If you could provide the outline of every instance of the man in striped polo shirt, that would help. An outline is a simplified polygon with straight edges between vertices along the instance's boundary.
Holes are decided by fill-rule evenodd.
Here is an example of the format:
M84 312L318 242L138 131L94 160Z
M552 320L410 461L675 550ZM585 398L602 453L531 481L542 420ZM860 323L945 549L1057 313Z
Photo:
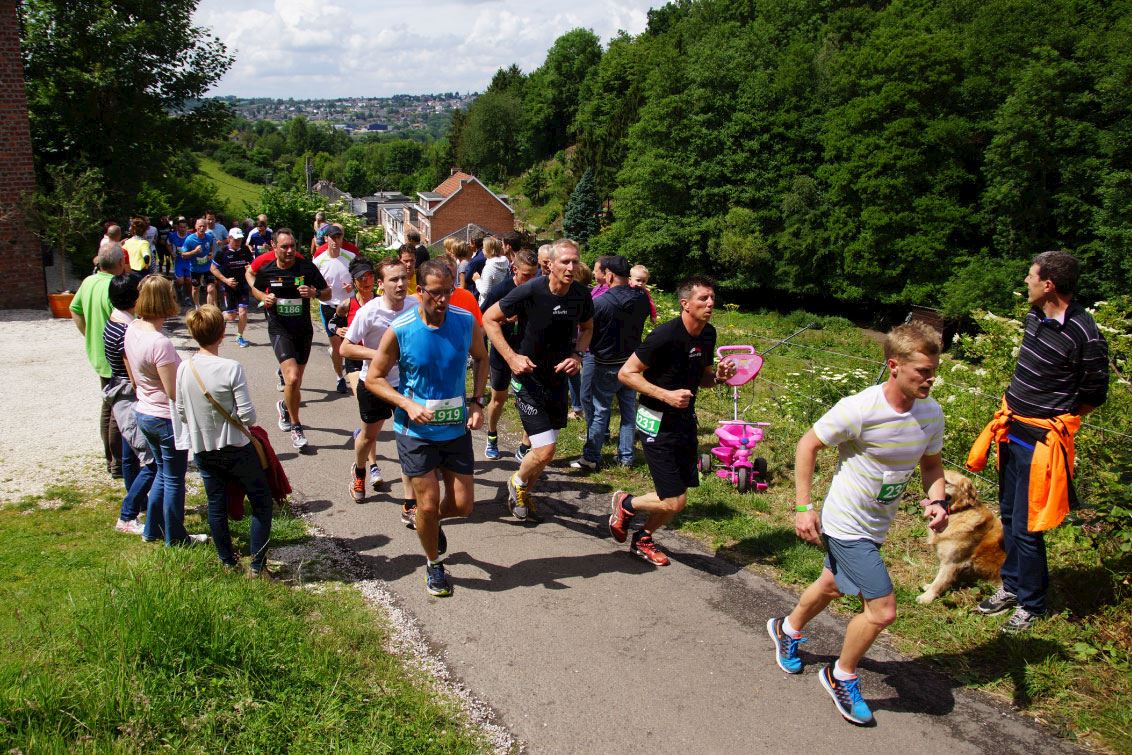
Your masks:
M1006 558L1001 570L1004 585L977 607L981 614L992 615L1016 609L1002 629L1009 634L1027 630L1045 613L1049 577L1043 531L1058 524L1075 498L1071 479L1059 481L1067 498L1056 512L1031 511L1031 466L1037 445L1046 457L1052 444L1060 447L1054 453L1064 453L1062 441L1070 441L1082 417L1106 401L1108 384L1108 346L1092 317L1074 298L1079 276L1079 262L1066 251L1046 251L1035 257L1025 279L1030 310L1025 319L1025 329L1016 368L1004 398L1007 418L998 447L1000 512L1004 531Z
M822 575L806 589L789 615L767 621L767 630L775 644L775 659L780 668L790 674L801 674L804 664L797 651L803 628L833 600L843 595L860 595L864 611L850 620L837 662L823 665L817 676L844 719L865 726L874 718L862 696L856 672L858 663L881 632L896 618L896 604L892 582L879 552L907 486L918 465L927 498L920 502L932 531L946 528L948 519L942 457L944 418L939 404L929 397L943 349L939 333L919 322L895 327L886 337L884 347L889 376L886 382L842 399L813 426L798 443L795 463L796 531L800 538L819 546L824 542L827 554ZM820 521L810 501L817 454L824 447L837 447L840 462L822 506Z

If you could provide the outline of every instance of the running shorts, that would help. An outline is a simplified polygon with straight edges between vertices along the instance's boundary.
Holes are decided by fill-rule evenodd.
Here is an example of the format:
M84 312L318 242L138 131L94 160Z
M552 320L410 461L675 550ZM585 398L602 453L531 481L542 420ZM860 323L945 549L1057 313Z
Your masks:
M549 387L544 386L529 375L513 376L510 385L515 397L515 405L518 410L524 431L531 437L550 431L563 429L567 426L568 398L568 386L565 380Z
M403 473L408 477L420 477L430 473L439 468L443 468L460 475L471 475L474 471L474 456L470 431L457 438L445 441L431 441L399 433L395 433L397 449Z
M300 365L305 365L309 358L313 337L313 332L299 332L295 333L284 329L269 329L269 333L276 359L280 364L289 359L293 359Z
M699 475L697 465L698 441L696 423L687 421L670 430L663 430L654 437L642 435L643 449L657 495L662 499L673 498L684 494L688 488L697 487L699 483Z
M224 311L228 313L236 312L239 309L248 309L250 300L250 289L246 281L238 278L236 287L230 287L225 284L221 285L221 290L223 298Z
M191 260L177 256L174 261L174 276L177 278L189 278L192 273L191 268Z
M834 574L836 588L844 595L859 595L865 599L874 599L884 597L893 592L893 585L879 551L881 546L867 539L842 540L823 535L827 551L824 567Z
M489 366L489 386L492 391L506 391L511 381L512 374L510 368L505 365L501 368L492 362Z
M203 288L205 288L217 280L215 278L210 271L203 272L192 272L189 276L193 285Z
M357 397L361 421L367 424L385 420L392 416L394 407L371 392L366 387L364 381L359 381L357 387Z
M338 326L331 324L331 320L336 316L337 307L332 305L319 304L320 320L328 339L337 335Z

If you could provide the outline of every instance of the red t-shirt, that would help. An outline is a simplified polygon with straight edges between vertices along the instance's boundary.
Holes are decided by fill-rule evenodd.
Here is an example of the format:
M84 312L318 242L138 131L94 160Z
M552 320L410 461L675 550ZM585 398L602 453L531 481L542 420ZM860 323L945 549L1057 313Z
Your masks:
M253 273L257 273L263 266L274 260L276 256L274 251L269 250L256 257L249 266ZM296 259L304 259L303 254L296 252Z
M454 290L450 299L450 303L472 313L477 323L482 326L482 313L479 307L476 296L466 289L457 286Z
M341 245L342 249L358 255L360 251L356 245L345 240ZM320 255L328 249L328 242L325 242L316 248L315 256Z

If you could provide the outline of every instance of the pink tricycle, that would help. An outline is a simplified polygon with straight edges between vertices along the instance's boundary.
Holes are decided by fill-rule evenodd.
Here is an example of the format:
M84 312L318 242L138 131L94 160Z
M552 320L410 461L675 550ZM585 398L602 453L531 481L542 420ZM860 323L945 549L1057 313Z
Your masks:
M762 457L751 458L755 448L764 438L765 430L771 424L764 422L752 423L738 419L738 406L739 386L744 385L755 378L763 366L763 358L752 345L720 346L717 351L719 360L728 359L736 364L736 374L725 382L733 388L733 420L721 420L714 432L721 444L713 448L710 454L701 454L699 461L699 472L704 475L710 474L717 465L713 460L713 455L719 464L714 473L720 478L727 480L742 494L750 490L762 491L766 489L767 461Z

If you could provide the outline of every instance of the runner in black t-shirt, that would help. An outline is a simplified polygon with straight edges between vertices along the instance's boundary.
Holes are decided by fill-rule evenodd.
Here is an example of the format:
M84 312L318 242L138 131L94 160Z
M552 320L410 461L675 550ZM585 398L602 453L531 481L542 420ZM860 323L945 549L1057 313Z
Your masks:
M593 302L587 289L573 280L579 260L576 242L560 238L551 251L549 275L529 281L510 292L484 315L484 329L511 369L513 388L524 429L530 437L531 449L523 458L519 470L508 480L509 504L516 518L524 519L535 511L529 492L545 467L554 457L558 432L567 425L567 378L581 370L581 352L588 347L592 332ZM504 334L505 320L516 315L523 331L518 348L512 348Z
M284 399L277 404L280 430L291 432L293 446L300 449L308 444L299 417L302 377L308 359L313 338L313 328L310 316L310 298L317 298L324 301L330 298L331 292L318 268L308 260L297 258L294 233L285 228L274 231L272 246L275 257L256 269L249 265L245 276L256 299L264 303L272 345L284 379Z
M511 371L506 361L496 348L491 348L489 358L491 398L486 410L487 438L484 456L493 461L502 457L498 447L497 424L507 400L508 388L511 378ZM538 267L537 258L532 250L517 250L512 261L513 274L503 279L488 292L483 305L485 311L516 288L534 278ZM513 322L505 322L502 327L504 337L513 350L519 347L522 333L517 316ZM529 439L525 434L521 446L529 448Z
M735 374L735 363L726 359L713 369L716 332L710 321L715 301L714 282L705 277L692 276L676 288L682 315L653 329L617 374L622 383L638 392L639 402L636 425L642 436L644 452L656 490L636 498L621 490L613 494L609 526L611 534L619 543L626 540L629 525L637 510L647 513L646 525L633 533L629 551L658 566L668 565L669 559L652 540L651 534L666 524L685 507L687 488L698 486L697 453L698 447L695 400L698 387L715 385Z
M220 299L223 311L229 321L237 320L238 328L237 347L246 348L251 344L244 338L247 320L247 313L250 297L250 288L245 276L246 268L254 259L253 253L244 243L244 235L242 229L235 227L229 233L227 242L218 252L212 263L211 272L220 282Z

